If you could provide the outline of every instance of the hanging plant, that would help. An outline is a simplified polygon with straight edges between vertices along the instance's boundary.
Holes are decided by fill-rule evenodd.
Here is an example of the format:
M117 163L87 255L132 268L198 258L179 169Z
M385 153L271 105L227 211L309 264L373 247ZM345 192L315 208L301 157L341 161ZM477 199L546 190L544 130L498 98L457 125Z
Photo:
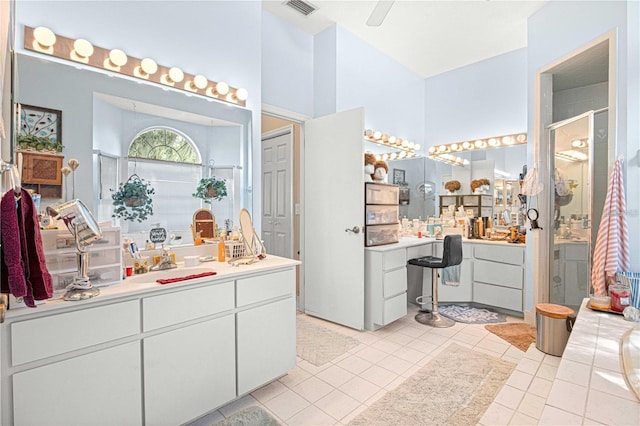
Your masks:
M118 191L114 192L112 195L114 210L112 217L117 218L121 218L126 221L135 221L142 222L153 214L153 207L151 195L155 194L155 190L148 183L143 180L136 174L130 176L126 182L120 183Z
M204 200L204 202L210 204L212 199L221 200L227 196L226 181L225 179L219 179L213 176L203 178L200 180L195 193L192 194L193 197L199 198Z

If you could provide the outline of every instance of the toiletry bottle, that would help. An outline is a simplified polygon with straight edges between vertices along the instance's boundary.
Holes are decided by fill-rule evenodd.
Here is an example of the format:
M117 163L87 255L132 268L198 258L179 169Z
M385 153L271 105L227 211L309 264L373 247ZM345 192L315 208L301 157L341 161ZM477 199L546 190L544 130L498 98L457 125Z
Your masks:
M226 249L224 240L221 236L221 238L218 244L218 261L223 263L226 259L226 252L225 254Z

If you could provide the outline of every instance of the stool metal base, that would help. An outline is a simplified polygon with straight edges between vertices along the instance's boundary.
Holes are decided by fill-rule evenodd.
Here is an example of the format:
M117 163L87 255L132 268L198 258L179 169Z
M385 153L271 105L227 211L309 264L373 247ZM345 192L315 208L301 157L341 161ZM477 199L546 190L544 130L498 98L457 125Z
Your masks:
M443 328L452 327L456 322L437 313L420 313L415 316L415 320L420 323L423 324L438 328Z

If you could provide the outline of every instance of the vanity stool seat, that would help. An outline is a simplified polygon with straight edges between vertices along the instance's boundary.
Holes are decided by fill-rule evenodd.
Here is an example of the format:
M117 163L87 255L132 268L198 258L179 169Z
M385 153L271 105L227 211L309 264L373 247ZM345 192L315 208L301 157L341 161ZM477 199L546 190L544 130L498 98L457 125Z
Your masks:
M443 253L442 258L431 256L409 259L408 264L432 269L432 304L433 308L431 312L424 312L418 313L415 317L416 321L426 325L441 328L449 327L453 326L455 322L448 318L441 316L438 312L438 270L446 267L455 266L461 264L463 259L462 248L462 239L461 235L447 235L444 239ZM416 298L416 303L422 303L422 299L429 296L423 296Z

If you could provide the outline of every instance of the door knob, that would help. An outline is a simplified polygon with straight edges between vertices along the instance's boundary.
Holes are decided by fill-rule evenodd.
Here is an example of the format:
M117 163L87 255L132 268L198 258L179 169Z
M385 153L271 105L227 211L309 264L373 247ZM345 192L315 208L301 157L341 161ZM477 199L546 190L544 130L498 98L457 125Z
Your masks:
M356 226L354 226L354 227L350 229L348 228L345 229L345 232L351 232L355 234L359 234L360 230L360 227Z

